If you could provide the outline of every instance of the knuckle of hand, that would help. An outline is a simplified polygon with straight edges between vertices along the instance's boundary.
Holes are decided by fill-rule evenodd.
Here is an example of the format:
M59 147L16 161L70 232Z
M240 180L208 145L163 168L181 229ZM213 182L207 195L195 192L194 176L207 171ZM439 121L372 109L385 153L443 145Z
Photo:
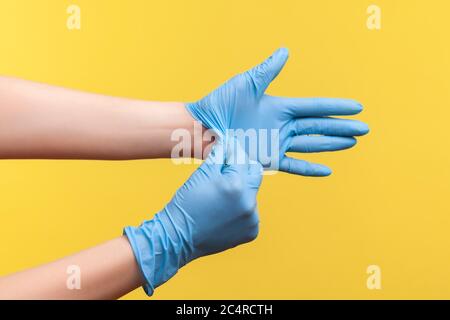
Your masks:
M259 227L257 226L255 227L253 227L247 234L247 238L248 242L254 241L258 236L259 232Z
M241 206L242 208L242 215L246 217L250 217L255 213L256 203L255 199L243 199L242 202Z

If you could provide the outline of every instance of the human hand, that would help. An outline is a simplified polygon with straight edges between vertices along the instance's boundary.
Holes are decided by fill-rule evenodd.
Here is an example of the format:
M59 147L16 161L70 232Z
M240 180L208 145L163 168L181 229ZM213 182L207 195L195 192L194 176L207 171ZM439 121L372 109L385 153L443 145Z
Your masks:
M286 152L312 152L335 151L349 148L356 144L355 136L360 136L368 133L368 126L360 121L330 118L334 115L353 115L362 111L362 106L356 101L345 99L313 98L290 98L269 96L264 93L268 87L282 69L288 58L288 50L283 48L278 50L264 62L250 70L234 77L202 99L194 103L187 103L186 107L193 117L202 123L205 127L216 130L218 134L225 135L229 129L234 130L234 136L237 130L244 130L244 139L240 140L251 159L259 161L265 168L276 169L290 173L307 176L328 176L332 171L326 166L292 158L285 155ZM246 137L255 137L254 148L243 142Z
M212 149L208 157L205 161L176 193L170 202L152 220L144 222L139 228L127 227L125 231L146 282L145 289L150 296L156 287L165 282L175 274L179 268L196 258L222 251L253 240L258 235L258 216L256 208L256 195L262 179L262 166L257 162L250 163L237 143L223 144L220 140Z

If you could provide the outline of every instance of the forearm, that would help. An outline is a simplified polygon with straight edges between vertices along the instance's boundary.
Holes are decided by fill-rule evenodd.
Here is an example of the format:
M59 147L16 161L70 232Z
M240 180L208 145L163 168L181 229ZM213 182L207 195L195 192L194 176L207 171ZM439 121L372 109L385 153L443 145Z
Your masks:
M132 250L126 237L122 236L108 242L46 265L0 278L0 299L116 299L135 289L144 283ZM76 279L78 270L80 278ZM80 287L76 288L79 283Z
M194 133L194 121L181 102L151 102L86 93L12 78L0 77L0 158L88 159L124 159L169 158L176 141L170 141L173 130L180 129L188 130L193 140L195 135L201 135L202 127Z

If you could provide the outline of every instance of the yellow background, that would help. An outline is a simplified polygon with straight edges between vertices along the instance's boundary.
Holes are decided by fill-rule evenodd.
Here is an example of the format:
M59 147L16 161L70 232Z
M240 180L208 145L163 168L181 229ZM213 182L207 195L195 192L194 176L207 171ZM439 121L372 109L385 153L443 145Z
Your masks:
M208 0L174 1L116 0L0 0L0 73L93 92L144 99L190 101L201 97L231 76L261 61L280 45L290 48L290 60L268 93L290 96L350 97L362 102L366 108L358 118L369 123L372 133L360 140L356 148L338 153L302 156L306 159L329 164L335 172L330 178L314 179L282 174L266 177L259 195L261 233L255 242L221 254L195 261L181 270L178 275L156 291L155 299L182 298L377 298L450 298L450 207L449 203L450 31L449 1L377 0L278 1ZM124 226L137 224L162 208L193 170L195 166L175 166L168 159L124 162L83 161L0 161L0 178L0 274L5 274L44 263L120 235ZM366 9L373 2L382 8L382 30L373 32L366 28ZM366 267L372 264L380 265L382 273L382 290L369 291L366 286ZM82 27L79 32L66 29L67 8L71 3L81 6ZM145 298L143 291L138 289L126 298Z

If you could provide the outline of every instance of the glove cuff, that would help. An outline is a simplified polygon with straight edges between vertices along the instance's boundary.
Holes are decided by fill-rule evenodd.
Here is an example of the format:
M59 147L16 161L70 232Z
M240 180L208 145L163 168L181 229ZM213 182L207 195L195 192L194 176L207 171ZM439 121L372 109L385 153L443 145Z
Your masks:
M151 296L156 288L174 276L181 267L191 260L192 250L190 239L185 239L184 234L177 226L172 219L165 208L151 220L143 222L140 227L126 227L123 233L127 236L142 274L146 283L143 287L147 295Z
M202 101L194 103L186 103L185 106L186 109L195 120L199 121L202 125L208 129L214 130L217 134L222 135L225 133L227 127L223 121L213 113L208 112L207 108L202 107Z

